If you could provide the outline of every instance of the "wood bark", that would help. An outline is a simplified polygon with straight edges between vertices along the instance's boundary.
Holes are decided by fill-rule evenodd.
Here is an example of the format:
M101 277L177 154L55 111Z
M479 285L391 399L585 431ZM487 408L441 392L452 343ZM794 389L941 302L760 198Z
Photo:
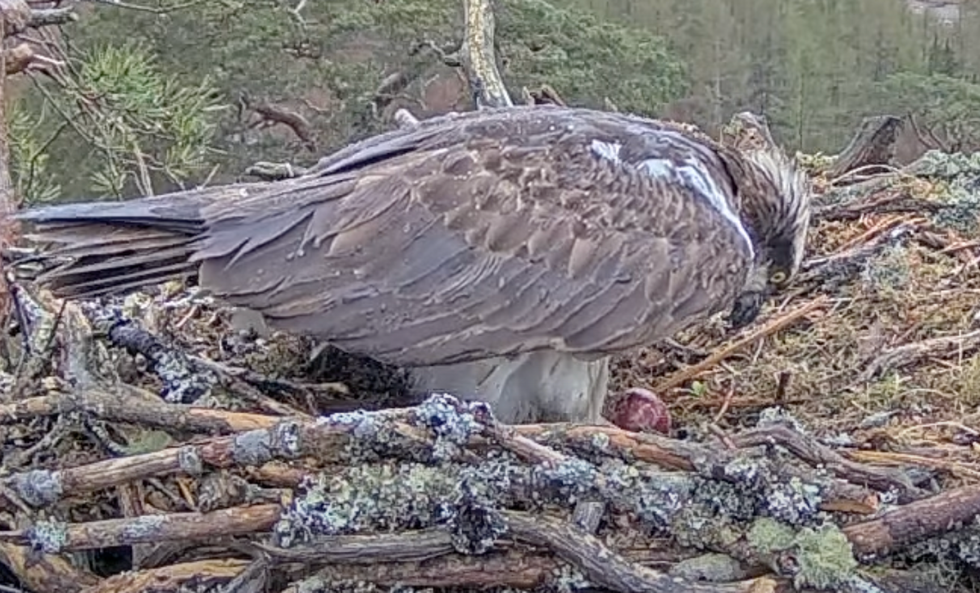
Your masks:
M16 497L36 508L49 508L73 497L152 479L175 477L201 479L204 471L237 470L255 480L294 489L313 471L337 471L337 466L360 461L348 457L360 438L370 443L354 423L324 423L266 404L267 414L222 411L160 402L92 388L72 393L18 400L0 407L0 423L22 422L36 416L76 412L113 421L199 434L196 440L161 450L129 451L124 456L46 472L12 470L0 483L14 498L0 501L0 509L12 512ZM925 495L901 470L884 469L852 462L809 436L776 427L746 431L725 441L742 451L602 427L544 425L512 427L496 425L460 444L462 461L479 461L492 446L536 467L557 467L575 461L562 450L594 451L598 442L607 454L662 467L672 480L682 471L699 480L711 475L720 481L740 482L726 472L739 454L767 468L765 447L778 447L801 461L782 469L782 479L811 483L818 467L826 487L823 510L853 514L872 513L873 489L899 492L900 503L908 503L909 512L849 526L844 531L859 551L890 550L940 533L976 514L978 492L964 490L957 496L909 502ZM451 539L447 531L412 532L327 536L304 558L302 548L284 549L260 545L269 565L285 571L330 565L323 574L331 581L342 575L351 580L422 586L539 586L564 567L559 559L579 570L592 582L616 591L692 591L703 592L790 590L789 580L773 577L727 583L691 583L649 568L647 563L609 545L567 520L502 508L509 531L491 555L465 557L453 553ZM266 537L285 506L280 502L205 509L198 497L199 511L147 516L60 524L65 534L62 552L114 546L249 536ZM512 105L495 62L492 0L464 0L466 29L458 55L478 109ZM138 591L149 585L174 587L197 578L230 578L248 571L248 563L238 560L192 562L120 575L95 584L90 591ZM434 449L435 436L415 422L412 410L389 410L371 415L374 424L385 429L385 445L392 451ZM765 119L750 113L737 114L722 140L744 151L775 144ZM0 534L0 552L25 550L31 534L28 528ZM548 87L526 93L533 103L562 103L560 95ZM36 589L74 591L96 580L87 573L59 589L47 585ZM228 385L242 400L263 403L249 394L243 379ZM315 460L329 468L310 466L297 460ZM604 494L622 505L613 487ZM46 492L43 486L55 480L60 487ZM278 173L289 179L297 173L291 169ZM678 552L664 561L674 563L682 554ZM136 351L141 340L129 340ZM925 515L929 524L914 522Z
M899 133L902 129L903 123L902 119L891 115L882 115L864 118L855 134L827 172L828 178L837 179L849 172L859 168L877 165L890 165L894 157L895 143Z
M513 106L513 103L500 75L496 62L494 47L495 23L492 0L464 0L464 12L465 28L464 39L459 52L463 68L466 73L476 109Z
M959 526L969 524L980 514L980 485L970 485L941 493L900 507L876 519L847 526L842 530L852 544L855 554L860 557L883 557L910 544L953 531Z

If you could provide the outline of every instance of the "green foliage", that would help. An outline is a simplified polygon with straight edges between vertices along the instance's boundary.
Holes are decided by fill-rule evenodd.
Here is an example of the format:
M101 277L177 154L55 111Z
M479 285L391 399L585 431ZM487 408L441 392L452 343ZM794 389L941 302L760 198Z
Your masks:
M230 108L221 113L216 139L226 155L219 160L224 174L216 176L215 182L227 180L256 160L310 162L330 150L385 128L372 100L381 81L394 72L403 72L416 81L405 93L417 96L423 85L437 75L453 77L430 50L412 51L424 40L451 51L460 43L462 28L462 7L459 0L394 0L385 2L328 0L307 3L299 19L290 9L294 4L273 0L226 0L196 4L161 16L108 8L94 11L70 29L74 45L85 49L115 45L121 37L137 38L155 57L160 71L179 80L211 79L228 106L236 105L240 92L302 114L310 121L317 140L317 151L306 152L290 131L280 124L260 131L250 126L258 116ZM640 29L601 21L584 9L549 4L543 0L504 0L497 3L497 45L505 82L516 96L522 86L552 85L569 103L601 107L606 97L625 110L651 114L684 91L684 69L660 38Z
M667 102L682 95L685 90L685 72L682 64L670 53L665 40L642 29L601 21L595 16L580 9L560 7L542 0L511 0L503 4L498 18L501 55L509 65L504 75L509 86L550 84L570 103L584 106L601 107L606 96L625 111L650 115L656 113Z
M101 45L84 52L78 59L76 71L55 101L72 122L73 130L98 149L101 158L91 175L92 186L100 194L121 197L128 182L133 181L142 194L153 193L152 173L160 173L173 182L178 183L207 164L214 127L209 113L217 108L212 87L205 77L197 86L186 86L161 71L150 52L137 43L125 42L118 45Z
M911 113L917 116L919 122L929 127L940 126L945 127L950 137L973 151L980 147L980 85L962 79L940 74L925 75L904 72L891 75L877 85L875 102L883 111L899 114Z
M843 148L863 116L880 114L887 109L879 99L875 87L889 76L904 73L922 75L941 72L960 79L974 76L980 66L980 45L971 42L980 34L980 12L962 10L962 22L951 28L910 13L906 2L891 0L867 0L860 2L792 0L577 0L578 4L587 5L608 21L628 23L665 37L687 67L690 91L684 102L683 115L710 129L724 124L734 112L748 109L766 114L776 138L793 149L834 154Z
M14 102L6 111L9 140L11 175L16 195L28 204L33 204L53 201L59 196L61 188L52 178L50 164L50 155L47 151L48 145L67 124L62 124L47 141L43 139L40 131L48 115L43 109L33 113L23 108L23 103Z
M75 103L89 90L81 87L61 103L70 119L81 118L84 135L72 128L51 145L52 159L77 166L52 172L68 192L78 192L83 178L86 191L94 177L101 193L116 194L146 183L144 169L158 181L181 182L206 175L205 162L221 167L212 182L230 181L256 160L310 163L327 151L385 128L374 94L384 77L400 71L415 81L400 96L416 97L436 76L453 77L430 50L415 51L423 40L450 51L460 43L462 9L460 0L308 1L299 19L291 10L295 3L278 0L214 0L159 15L100 5L64 31L69 41L92 64L75 69L85 85L114 96L106 116L95 117ZM976 89L963 78L980 66L980 52L958 38L980 33L980 20L966 15L961 27L943 29L911 15L900 2L877 0L859 3L761 0L572 0L496 0L497 50L506 84L515 97L522 86L552 85L569 104L599 107L607 98L624 110L642 114L681 117L711 128L728 120L733 112L748 109L766 113L778 139L796 149L837 153L864 115L918 109L929 123L959 120L971 129ZM317 147L309 152L285 125L256 129L257 115L237 106L242 93L303 115L311 124ZM138 122L169 118L163 137ZM174 92L180 80L199 104ZM39 139L56 131L49 116ZM408 100L408 106L425 117L433 113ZM221 148L221 155L201 151L202 145ZM182 116L162 114L176 103ZM37 106L44 100L32 92L29 101ZM684 108L673 111L677 98Z
M171 184L181 184L196 173L209 167L214 154L215 112L219 108L213 86L204 75L194 84L186 84L191 77L177 78L160 67L151 51L138 42L117 40L112 44L95 44L71 55L70 67L65 70L58 86L40 83L13 109L11 137L17 182L22 195L29 201L52 200L62 189L77 194L117 197L155 193ZM70 167L50 167L50 162L73 163Z

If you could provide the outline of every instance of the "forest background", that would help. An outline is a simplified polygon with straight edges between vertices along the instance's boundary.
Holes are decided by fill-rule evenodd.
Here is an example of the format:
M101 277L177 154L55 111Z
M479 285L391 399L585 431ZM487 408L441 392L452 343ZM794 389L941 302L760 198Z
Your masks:
M462 10L458 0L210 0L158 0L143 10L99 3L84 4L77 22L33 32L27 39L38 52L63 65L38 67L25 77L15 77L6 108L15 194L26 202L159 193L182 186L238 180L255 161L288 161L302 166L351 141L387 129L395 109L404 106L419 117L472 108L465 82L449 63L460 39ZM603 107L694 122L712 132L736 111L750 110L767 116L778 141L792 150L831 154L840 151L865 115L912 115L947 145L971 151L980 143L980 2L932 2L883 0L497 0L497 54L512 95L549 84L569 105ZM922 147L899 143L899 159L911 160Z

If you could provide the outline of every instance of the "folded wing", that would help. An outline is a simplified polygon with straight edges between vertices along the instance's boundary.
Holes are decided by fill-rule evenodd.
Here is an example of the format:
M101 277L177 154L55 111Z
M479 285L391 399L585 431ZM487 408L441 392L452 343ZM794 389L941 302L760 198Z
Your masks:
M733 183L712 146L657 123L626 116L573 109L536 107L439 118L350 147L320 162L318 176L276 190L210 206L203 214L208 228L193 258L201 263L200 283L235 304L259 310L280 329L317 335L342 348L402 366L437 365L548 348L588 356L619 351L665 338L690 321L728 307L743 282L753 255L748 233L731 211Z

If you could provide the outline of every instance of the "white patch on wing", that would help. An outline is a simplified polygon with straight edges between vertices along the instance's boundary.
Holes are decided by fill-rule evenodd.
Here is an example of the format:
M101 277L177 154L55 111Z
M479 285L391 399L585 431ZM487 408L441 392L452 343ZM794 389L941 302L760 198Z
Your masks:
M675 179L675 169L673 163L667 160L661 159L646 159L637 165L642 170L644 170L653 177L658 178L662 178Z
M752 242L740 218L732 209L719 188L703 165L696 160L688 157L680 167L670 160L654 158L646 159L635 166L652 177L666 179L671 182L685 185L706 201L732 225L743 239L751 259L755 259L755 254ZM620 153L622 144L593 140L590 146L592 152L598 156L622 164Z
M610 143L597 140L593 140L591 143L591 150L597 155L603 158L617 162L622 162L619 155L622 145L618 143Z
M678 167L677 171L685 183L706 199L727 220L734 226L743 239L749 252L751 258L754 259L755 255L752 242L739 216L735 213L710 175L705 169L702 164L695 160L687 158L684 165Z

